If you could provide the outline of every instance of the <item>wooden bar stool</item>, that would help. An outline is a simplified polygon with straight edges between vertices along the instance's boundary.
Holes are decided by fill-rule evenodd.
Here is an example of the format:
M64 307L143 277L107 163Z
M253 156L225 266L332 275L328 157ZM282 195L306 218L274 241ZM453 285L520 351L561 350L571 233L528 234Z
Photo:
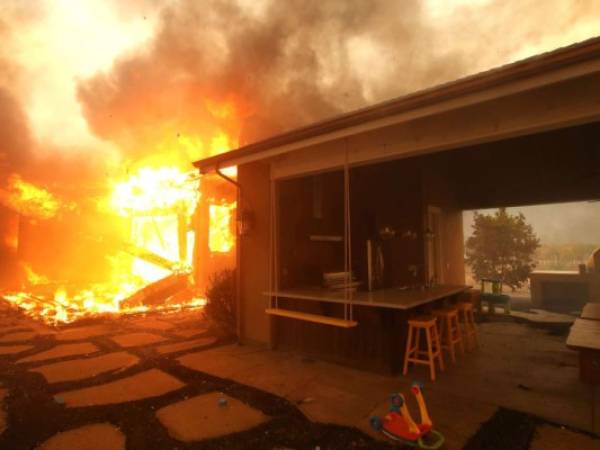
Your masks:
M435 382L435 360L437 359L441 372L444 370L444 363L442 358L440 340L435 316L420 316L408 321L409 325L408 334L405 352L403 374L407 375L409 363L429 365L431 380ZM421 350L420 344L421 336L421 331L423 331L426 342L426 350Z
M474 307L472 303L468 301L463 301L465 302L460 302L456 305L458 308L461 316L463 328L463 335L465 339L468 350L472 350L478 347L478 334L475 322L474 311Z
M471 289L467 291L462 293L458 297L458 302L467 302L472 304L475 312L481 315L481 291L477 289Z
M457 307L453 306L435 310L434 309L433 314L438 320L439 333L441 336L441 348L446 350L450 353L451 359L454 364L456 363L456 352L455 347L458 346L464 355L464 346L462 338L462 334L459 322L459 311Z

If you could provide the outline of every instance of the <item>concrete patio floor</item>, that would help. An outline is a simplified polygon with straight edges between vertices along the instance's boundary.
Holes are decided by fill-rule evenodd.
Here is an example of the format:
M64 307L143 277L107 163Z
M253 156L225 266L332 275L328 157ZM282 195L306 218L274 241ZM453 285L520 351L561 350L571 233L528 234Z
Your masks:
M383 439L369 426L369 417L387 413L391 392L409 393L413 379L424 383L423 391L436 428L446 436L445 449L467 449L480 428L502 409L525 412L537 418L530 450L589 450L600 448L600 441L590 435L600 431L600 391L578 381L577 354L566 349L564 336L501 316L480 324L481 348L465 355L430 383L426 369L412 368L408 376L388 376L360 371L257 345L223 344L210 334L196 315L187 316L122 318L104 323L52 329L0 308L0 448L73 450L120 449L156 449L191 448L247 448L272 450L285 447L285 434L298 429L304 434L297 439L294 449L347 448L345 443L331 444L334 433L350 434L350 448L390 448L384 444L369 445L361 436ZM409 407L418 418L416 404L409 398ZM330 446L319 441L329 436Z
M219 347L206 352L189 354L178 359L182 365L274 393L292 401L312 420L356 427L369 434L376 436L369 424L369 418L374 415L384 415L389 407L389 395L394 392L408 393L413 380L423 381L426 399L436 427L447 436L447 449L461 449L482 423L489 419L500 406L525 412L553 423L597 434L600 430L600 391L578 381L577 354L565 348L565 337L552 335L548 331L509 321L504 320L480 324L481 345L479 349L460 358L455 366L450 365L432 384L429 380L427 371L419 367L411 369L406 377L378 375L310 359L289 352L273 351L253 345ZM565 447L551 447L573 449L566 441ZM412 407L416 414L416 404L412 403Z

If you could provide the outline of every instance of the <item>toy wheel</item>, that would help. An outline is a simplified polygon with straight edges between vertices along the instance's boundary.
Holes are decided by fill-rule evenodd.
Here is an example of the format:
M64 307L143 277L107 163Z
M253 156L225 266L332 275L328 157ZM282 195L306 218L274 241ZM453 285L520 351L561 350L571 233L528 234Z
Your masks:
M440 433L434 430L430 430L428 433L420 437L417 442L420 448L424 450L435 450L441 447L445 440L444 436Z
M373 429L377 431L381 431L383 427L383 424L381 418L377 416L374 416L370 418L370 424Z

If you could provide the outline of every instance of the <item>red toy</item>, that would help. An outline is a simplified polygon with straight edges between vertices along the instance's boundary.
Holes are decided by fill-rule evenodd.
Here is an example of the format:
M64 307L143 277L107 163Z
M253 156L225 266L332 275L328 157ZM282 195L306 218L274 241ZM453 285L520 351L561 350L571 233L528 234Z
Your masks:
M381 432L389 438L425 450L431 450L438 449L444 442L444 438L442 434L434 430L422 393L422 386L418 383L413 383L411 390L418 404L421 418L421 423L417 424L412 418L407 407L404 396L400 393L396 393L391 396L391 401L390 412L382 418L376 416L371 418L370 423L376 430Z

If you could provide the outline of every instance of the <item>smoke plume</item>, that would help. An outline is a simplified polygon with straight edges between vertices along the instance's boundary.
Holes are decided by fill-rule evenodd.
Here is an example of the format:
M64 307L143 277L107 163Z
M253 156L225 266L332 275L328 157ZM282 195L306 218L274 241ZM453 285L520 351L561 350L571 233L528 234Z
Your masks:
M376 44L399 55L413 42L428 34L428 28L420 18L421 12L420 2L413 0L400 2L328 1L295 1L267 2L255 10L230 2L180 2L163 10L160 28L150 48L119 60L111 72L100 74L80 84L78 92L89 124L97 135L117 143L123 149L139 156L156 142L157 133L202 133L215 126L227 133L236 133L241 144L364 105L369 99L360 75L367 67L356 67L352 55L364 48L369 51L369 33L376 33ZM431 57L428 68L420 68L412 77L428 84L449 71L459 73L462 61ZM233 122L215 105L232 104L237 118ZM415 86L398 86L397 93ZM382 51L380 58L389 57ZM399 64L397 59L389 64Z
M525 57L587 36L585 28L596 23L592 18L600 12L600 4L592 1L548 1L542 6L535 0L477 2L476 6L457 6L449 14L437 17L424 7L428 2L413 0L399 2L377 1L292 0L259 2L185 1L174 2L163 8L157 33L149 47L120 59L109 73L101 73L81 83L78 92L87 121L98 136L116 143L129 155L138 157L155 149L156 141L183 133L209 133L215 126L227 133L235 133L241 144L343 112L508 62L515 57ZM226 103L234 106L237 120L231 121L211 105ZM573 29L585 30L579 34L572 34Z

